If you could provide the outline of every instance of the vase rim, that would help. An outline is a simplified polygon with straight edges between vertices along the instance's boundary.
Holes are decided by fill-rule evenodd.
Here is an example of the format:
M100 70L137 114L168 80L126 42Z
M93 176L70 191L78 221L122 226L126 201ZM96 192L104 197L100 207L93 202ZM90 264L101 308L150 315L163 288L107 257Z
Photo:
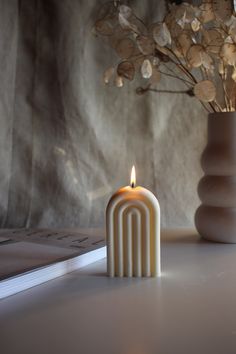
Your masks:
M217 118L215 117L219 118L223 118L224 116L224 119L227 114L228 117L232 116L230 117L235 117L236 119L236 111L234 112L216 112L208 113L208 117L210 118L212 117Z

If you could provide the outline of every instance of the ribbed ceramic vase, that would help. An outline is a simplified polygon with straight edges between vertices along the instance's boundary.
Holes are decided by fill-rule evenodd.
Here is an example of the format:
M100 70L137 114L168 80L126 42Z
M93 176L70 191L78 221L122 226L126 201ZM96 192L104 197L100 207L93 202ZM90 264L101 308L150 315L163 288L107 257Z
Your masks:
M227 112L223 113L213 113L208 115L208 142L202 156L201 163L205 175L200 181L198 188L198 193L202 204L197 210L195 216L195 221L196 227L200 235L205 239L216 242L231 243L236 243L236 113L232 112Z

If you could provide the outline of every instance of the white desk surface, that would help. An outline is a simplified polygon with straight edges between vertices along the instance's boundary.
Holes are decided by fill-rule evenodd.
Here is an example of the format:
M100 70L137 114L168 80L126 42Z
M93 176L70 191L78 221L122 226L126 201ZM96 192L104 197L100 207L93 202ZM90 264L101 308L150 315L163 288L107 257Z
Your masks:
M106 277L106 260L100 261L80 270L0 301L0 354L149 354L236 354L236 245L214 244L201 241L194 231L185 229L162 232L162 264L163 274L161 279L148 278L112 279Z

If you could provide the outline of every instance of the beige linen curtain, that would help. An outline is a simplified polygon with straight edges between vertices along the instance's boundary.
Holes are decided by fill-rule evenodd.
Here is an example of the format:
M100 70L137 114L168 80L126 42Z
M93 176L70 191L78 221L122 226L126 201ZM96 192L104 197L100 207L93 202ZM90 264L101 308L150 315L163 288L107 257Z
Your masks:
M102 73L105 68L117 60L110 48L94 36L91 29L98 9L103 1L89 0L0 0L0 160L0 215L2 227L96 227L104 225L104 211L110 194L120 186L128 184L131 167L135 163L138 184L145 186L156 194L160 202L162 215L162 227L192 226L194 213L199 201L197 195L197 184L202 172L200 166L200 155L206 142L206 114L194 99L181 95L158 95L154 93L138 97L135 92L138 83L127 84L124 88L105 87L102 82ZM154 21L162 18L165 8L164 1L151 0L147 1L131 1L138 14L147 20ZM160 88L169 88L167 80L162 79ZM175 82L170 82L172 88L179 85Z

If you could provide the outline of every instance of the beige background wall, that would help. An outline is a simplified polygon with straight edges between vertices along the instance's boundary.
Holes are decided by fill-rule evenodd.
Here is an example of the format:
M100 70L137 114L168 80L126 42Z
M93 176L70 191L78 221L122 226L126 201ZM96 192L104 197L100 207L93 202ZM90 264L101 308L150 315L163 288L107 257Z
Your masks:
M206 115L198 102L185 96L159 95L154 93L140 97L134 93L137 83L128 84L122 89L104 87L101 79L103 70L116 59L109 48L104 43L93 36L91 29L98 8L102 1L68 0L59 1L1 0L0 5L0 151L1 162L0 177L0 217L2 227L51 227L100 226L104 225L104 210L110 194L119 187L128 183L131 165L136 164L138 183L152 190L158 197L161 206L163 226L192 226L194 212L199 202L197 195L197 184L202 173L199 161L206 139ZM163 1L150 0L146 1L131 1L140 16L153 21L161 18L165 7ZM160 87L166 88L170 85L163 79ZM170 82L171 87L178 87L177 83Z

